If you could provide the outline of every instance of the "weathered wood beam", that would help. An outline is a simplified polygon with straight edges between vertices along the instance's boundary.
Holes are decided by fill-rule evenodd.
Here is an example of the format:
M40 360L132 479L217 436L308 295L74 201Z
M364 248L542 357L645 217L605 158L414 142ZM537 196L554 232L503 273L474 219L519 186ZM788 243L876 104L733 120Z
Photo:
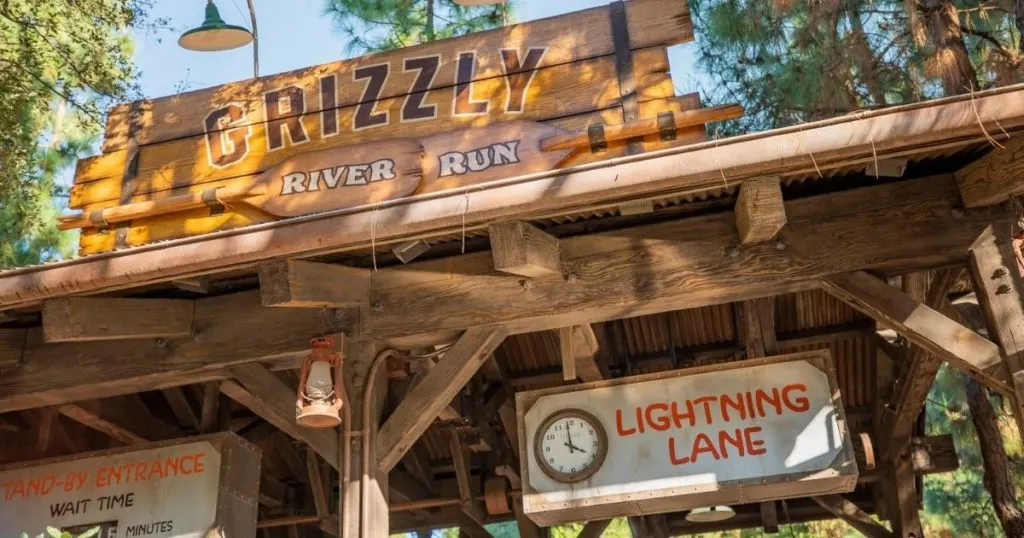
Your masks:
M183 388L179 387L170 387L161 390L179 425L199 431L200 423L199 418L185 393Z
M599 345L593 329L590 324L567 327L559 329L560 346L564 380L574 382L578 379L584 382L596 381L608 378L610 374L606 366L597 359Z
M476 499L472 486L470 471L470 452L464 445L460 434L457 429L451 428L449 432L449 451L452 458L461 504L461 509L482 529L482 525L486 523L487 517L482 505Z
M736 222L742 244L749 245L766 242L774 238L787 222L787 218L779 177L746 180L740 187L740 192L735 206Z
M177 438L186 435L182 430L154 417L145 407L137 395L112 397L100 400L61 405L57 409L60 414L129 445Z
M191 335L193 326L194 301L171 299L135 299L80 297L64 297L45 301L42 308L43 336L46 343L179 337Z
M495 270L527 277L534 278L561 274L560 248L558 239L543 231L527 223L520 221L509 221L492 224L488 227Z
M220 399L221 395L220 386L220 382L210 382L202 385L202 398L200 416L198 430L201 433L210 433L215 432L218 428L218 419L220 415Z
M775 303L773 298L761 298L745 301L741 304L742 334L744 345L748 359L764 357L776 354L778 350L778 344L775 326ZM774 501L760 502L760 509L763 529L767 533L778 533L778 518L776 506Z
M299 427L295 421L295 392L266 368L259 365L244 365L231 369L238 383L227 381L221 384L220 390L226 395L290 436L307 444L335 469L339 469L338 438L334 430L322 430Z
M969 254L971 273L979 304L984 311L988 333L999 345L1005 367L1009 373L1013 388L1014 412L1020 432L1024 435L1024 280L1019 270L1009 226L987 228L971 248ZM1018 178L1017 183L1024 183Z
M259 277L262 305L273 307L334 308L369 306L370 282L370 270L339 265L290 259L282 259L263 263L259 267Z
M0 372L16 367L20 364L26 345L27 336L29 331L25 329L2 329L0 332Z
M955 173L959 185L964 206L970 208L998 204L1005 201L1010 197L1024 193L1024 182L1021 181L1022 165L1024 161L1024 142L1018 138L1006 142L1005 147L993 149L990 153L965 166Z
M766 501L760 503L759 508L761 516L761 525L765 533L773 534L779 532L779 521L776 501Z
M611 519L607 519L603 520L595 520L587 522L577 536L579 538L600 538L611 523Z
M561 240L563 264L578 280L571 285L558 279L537 279L530 290L494 271L490 252L384 269L374 274L375 310L360 318L345 311L332 312L327 321L329 332L358 330L379 339L449 335L476 325L505 324L511 332L528 332L619 318L730 302L818 287L816 280L830 275L864 269L892 272L962 262L964 253L992 220L1013 218L1009 209L999 206L965 212L961 218L949 218L959 206L957 187L950 176L939 176L793 200L786 205L791 228L783 252L768 244L733 250L736 227L732 213L705 216ZM259 293L239 293L196 300L197 337L170 344L147 340L44 344L30 333L21 363L0 376L0 412L228 378L230 365L294 357L308 351L308 339L322 333L320 310L261 308Z
M869 538L892 538L893 533L875 521L865 512L856 505L840 495L827 495L812 497L815 502Z
M474 328L467 330L421 382L409 392L407 396L380 429L378 436L377 461L382 472L389 472L415 441L419 439L440 412L454 397L476 372L508 334L504 326Z
M1008 392L1009 380L1007 375L991 375L987 372L993 364L999 364L1000 358L998 346L969 329L866 272L861 271L823 278L821 282L824 289L841 300L880 322L895 329L926 351L966 371L971 372L988 385L1004 393Z
M308 482L313 499L316 513L319 517L324 518L330 514L328 484L324 482L324 477L317 454L312 448L307 447L306 454L306 471Z
M521 498L512 499L512 506L520 537L523 538L546 538L548 535L547 529L541 528L525 514Z

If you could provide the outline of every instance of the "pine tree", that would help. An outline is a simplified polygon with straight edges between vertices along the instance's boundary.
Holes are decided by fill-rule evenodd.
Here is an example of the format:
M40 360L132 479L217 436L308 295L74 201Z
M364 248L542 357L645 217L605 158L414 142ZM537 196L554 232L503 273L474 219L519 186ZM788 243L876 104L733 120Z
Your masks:
M399 48L503 26L509 18L511 9L509 4L474 7L461 6L450 0L326 0L325 13L333 18L340 32L347 40L349 53L375 52Z

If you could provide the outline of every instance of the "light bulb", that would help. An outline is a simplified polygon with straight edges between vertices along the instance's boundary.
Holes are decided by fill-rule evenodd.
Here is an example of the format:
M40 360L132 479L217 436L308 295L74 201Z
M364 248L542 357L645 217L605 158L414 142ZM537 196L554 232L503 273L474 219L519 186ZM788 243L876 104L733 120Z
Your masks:
M305 384L305 395L312 400L321 400L325 399L333 393L334 386L331 369L331 364L326 361L313 361Z

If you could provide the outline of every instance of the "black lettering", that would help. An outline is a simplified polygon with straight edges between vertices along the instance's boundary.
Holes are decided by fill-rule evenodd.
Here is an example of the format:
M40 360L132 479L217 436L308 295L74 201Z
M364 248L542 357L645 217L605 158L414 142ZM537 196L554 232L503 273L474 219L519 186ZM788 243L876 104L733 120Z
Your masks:
M507 90L506 104L505 109L506 113L523 113L529 88L535 76L539 65L547 48L529 48L525 60L520 60L519 51L515 49L501 49L502 63Z
M291 145L298 145L309 140L302 119L305 110L303 89L296 85L264 93L264 98L268 151L274 151L284 147L284 132L290 140Z
M333 74L320 78L321 139L338 134L337 86L336 81L336 76Z
M435 55L418 58L409 58L404 61L404 71L419 71L409 94L405 98L402 111L401 121L414 121L437 118L437 105L423 105L424 101L438 71L440 62L440 56Z
M457 62L454 105L454 115L483 115L488 113L489 101L477 101L472 99L472 87L475 68L475 52L461 52Z
M376 103L380 98L386 81L389 75L390 64L381 64L363 67L355 70L353 74L354 80L368 79L354 117L354 130L359 130L388 124L388 111L373 113Z

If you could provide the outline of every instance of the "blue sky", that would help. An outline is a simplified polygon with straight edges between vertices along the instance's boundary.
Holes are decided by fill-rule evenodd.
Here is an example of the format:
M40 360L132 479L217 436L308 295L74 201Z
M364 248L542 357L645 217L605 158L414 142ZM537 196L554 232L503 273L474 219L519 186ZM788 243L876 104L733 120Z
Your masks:
M136 62L141 70L140 84L145 97L158 97L252 77L252 50L250 46L226 52L206 53L186 51L177 46L177 36L184 30L201 24L206 0L158 0L150 15L168 19L172 29L155 34L137 34ZM322 15L323 0L254 0L260 38L260 64L261 76L346 58L344 40L334 29L330 19ZM516 0L516 16L519 21L526 21L607 4L609 0ZM692 44L684 44L669 49L674 82L680 92L694 91L695 85ZM224 19L229 23L250 27L246 0L215 0Z

